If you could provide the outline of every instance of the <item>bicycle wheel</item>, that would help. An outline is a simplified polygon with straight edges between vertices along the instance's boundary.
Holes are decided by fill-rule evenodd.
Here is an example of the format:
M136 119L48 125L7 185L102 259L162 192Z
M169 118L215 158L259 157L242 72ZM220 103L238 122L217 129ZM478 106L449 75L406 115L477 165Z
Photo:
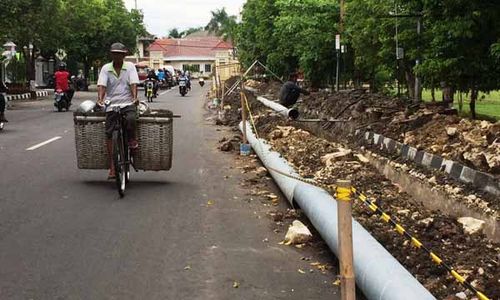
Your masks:
M120 197L124 197L125 188L126 186L126 178L125 161L124 148L123 143L122 136L119 130L115 130L112 137L113 143L113 159L115 170L116 186Z

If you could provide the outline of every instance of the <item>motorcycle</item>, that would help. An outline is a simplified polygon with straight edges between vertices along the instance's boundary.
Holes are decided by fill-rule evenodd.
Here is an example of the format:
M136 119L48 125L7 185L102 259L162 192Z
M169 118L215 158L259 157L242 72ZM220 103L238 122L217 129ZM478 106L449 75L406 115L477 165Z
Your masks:
M54 105L57 109L59 113L60 112L64 109L67 111L68 111L71 104L70 99L69 99L67 94L61 89L57 89L55 92L55 100Z
M185 79L180 79L179 82L179 90L180 94L184 97L187 93L188 89L187 91L187 80Z
M199 79L199 84L202 88L204 86L205 82L204 83L204 79L205 78L201 77Z
M154 85L155 85L153 81L152 80L148 80L145 82L146 96L148 102L153 102L154 94Z

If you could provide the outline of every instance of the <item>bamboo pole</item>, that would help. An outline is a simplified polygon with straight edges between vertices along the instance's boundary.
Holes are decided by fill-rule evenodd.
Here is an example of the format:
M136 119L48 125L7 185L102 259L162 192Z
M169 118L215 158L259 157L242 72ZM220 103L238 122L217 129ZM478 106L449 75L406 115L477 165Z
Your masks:
M338 216L339 256L340 265L341 287L341 300L356 300L355 289L355 279L353 263L353 253L352 230L352 218L351 195L351 180L338 180L337 183Z

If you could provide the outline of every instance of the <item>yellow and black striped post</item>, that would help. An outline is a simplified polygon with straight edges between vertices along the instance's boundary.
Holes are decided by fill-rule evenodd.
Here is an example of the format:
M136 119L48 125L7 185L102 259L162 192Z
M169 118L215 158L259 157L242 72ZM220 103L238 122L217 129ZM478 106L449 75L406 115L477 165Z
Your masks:
M341 279L341 300L356 300L355 291L355 277L353 263L353 253L352 230L352 218L351 195L351 182L348 180L338 180L336 191L337 205L339 248L340 273Z

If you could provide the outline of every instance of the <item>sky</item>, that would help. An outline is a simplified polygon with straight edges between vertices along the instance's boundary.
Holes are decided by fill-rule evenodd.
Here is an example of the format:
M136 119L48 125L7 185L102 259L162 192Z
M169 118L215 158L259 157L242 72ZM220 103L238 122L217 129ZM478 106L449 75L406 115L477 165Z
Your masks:
M144 14L144 22L149 32L159 37L163 37L168 35L168 31L173 28L177 28L181 31L193 27L201 27L206 25L211 19L211 13L209 12L225 7L228 14L238 16L246 0L137 0L137 8L142 10ZM135 4L135 0L123 0L128 9L134 8Z

